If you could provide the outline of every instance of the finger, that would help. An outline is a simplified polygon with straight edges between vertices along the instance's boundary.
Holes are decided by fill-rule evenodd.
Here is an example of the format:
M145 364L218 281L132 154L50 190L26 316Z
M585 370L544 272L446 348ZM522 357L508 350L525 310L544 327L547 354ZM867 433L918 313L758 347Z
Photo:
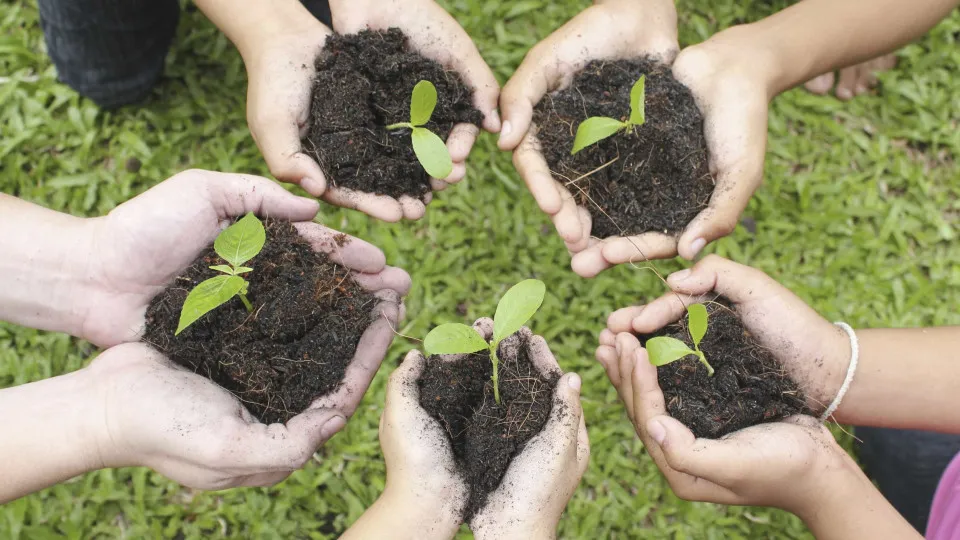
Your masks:
M420 200L407 196L401 196L399 202L405 219L414 220L422 218L425 213L426 208L424 202Z
M580 222L580 239L573 242L565 242L565 246L570 253L578 253L590 247L591 240L590 233L592 225L592 219L588 210L578 206L577 210Z
M407 272L399 268L386 266L383 271L374 274L364 273L356 273L352 275L355 282L368 291L394 291L400 296L405 296L409 291L412 284L411 278Z
M419 350L410 350L401 364L391 375L388 381L386 393L386 407L419 408L419 388L417 382L426 366L426 360Z
M309 242L314 250L328 254L333 261L357 272L375 274L384 270L386 266L385 256L379 248L363 240L345 234L313 222L293 223L300 235Z
M377 219L389 222L398 222L404 217L403 210L399 201L387 196L359 192L352 190L330 186L323 194L322 198L327 202L334 205L359 211Z
M627 263L634 263L675 257L677 252L677 238L659 233L647 233L641 235L629 237L619 237L608 239L601 248L602 255L608 264L613 265Z
M220 463L226 467L263 472L276 472L298 470L311 457L316 450L346 425L346 419L341 411L325 408L311 408L289 420L286 425L278 424L247 423L229 442L229 449L220 459Z
M686 312L686 307L701 300L700 296L692 297L684 294L668 293L644 306L643 310L631 321L631 331L641 335L653 333L679 320Z
M531 129L524 138L522 144L513 152L513 163L541 210L551 216L559 212L562 206L562 188L554 179L547 163L542 155L540 142L535 133L535 129Z
M551 51L555 50L554 42L557 38L549 37L529 51L520 65L503 88L500 97L500 109L503 115L503 125L497 145L501 150L508 151L516 149L521 143L531 126L534 108L552 86L559 84L561 77L556 67L558 63L552 56Z
M315 160L302 152L297 118L285 115L278 115L272 107L270 116L254 119L250 123L251 133L266 162L271 174L279 180L298 184L311 195L318 197L322 195L326 188L326 177Z
M582 408L580 400L580 393L582 382L581 378L575 373L567 373L560 378L554 391L553 404L550 416L542 431L548 439L554 443L554 448L570 448L576 451L582 414Z
M855 88L857 77L857 71L859 66L851 66L840 70L840 74L835 93L837 98L843 101L849 100L854 97Z
M620 334L633 338L633 342L622 344L623 355L631 358L634 364L634 369L630 374L633 411L638 432L642 438L648 421L653 417L666 414L666 405L663 393L659 386L657 368L650 363L647 351L639 346L639 342L629 334Z
M471 124L456 124L447 139L446 144L452 160L455 164L464 162L467 158L479 133L479 128Z
M580 213L576 201L573 196L568 193L561 193L562 204L560 209L551 219L559 235L565 243L574 244L583 240L583 233Z
M646 306L631 306L617 310L608 316L606 332L615 337L616 334L623 332L633 332L632 321L641 314ZM610 345L613 345L611 338Z
M494 326L494 321L490 318L485 317L477 319L472 326L484 339L488 341L492 338Z
M588 467L590 454L589 435L585 425L585 415L581 414L580 419L577 438L577 458L579 477L582 477Z
M601 345L596 349L595 356L597 360L604 368L607 375L611 382L619 380L618 359L614 345Z
M435 192L442 191L451 185L451 184L444 180L439 180L434 178L430 178L431 189Z
M602 250L605 242L601 241L592 245L580 252L573 255L571 261L571 267L575 273L585 278L590 278L594 277L604 270L611 267L610 263L603 257Z
M628 333L617 334L616 343L616 351L618 359L618 368L619 380L612 381L617 390L631 421L635 421L633 379L632 375L637 363L637 351L642 350L636 337Z
M204 181L202 186L196 186L197 175L177 176L192 187L201 187L205 192L206 198L217 211L221 219L225 219L244 215L250 211L263 218L271 218L289 221L308 221L314 218L319 210L317 202L306 198L295 196L276 183L264 178L251 175L205 171L196 171Z
M465 163L453 163L453 169L448 177L441 181L445 186L457 183L463 180L466 176L467 169Z
M756 458L755 454L736 442L736 437L719 440L697 439L689 429L674 418L659 414L647 420L647 428L656 441L666 462L673 469L724 486L731 486L749 475L748 469Z
M551 351L545 339L540 336L532 335L526 340L528 357L541 375L545 377L556 376L558 377L563 373L555 357Z
M606 346L615 346L615 339L616 333L612 331L608 328L604 328L601 332L598 340L601 345ZM630 331L628 330L622 330L625 331Z
M674 273L667 277L667 284L676 292L692 296L698 296L711 292L715 292L726 297L734 303L743 303L757 297L758 290L777 284L774 280L761 271L729 260L715 255L710 255L699 262L690 269Z

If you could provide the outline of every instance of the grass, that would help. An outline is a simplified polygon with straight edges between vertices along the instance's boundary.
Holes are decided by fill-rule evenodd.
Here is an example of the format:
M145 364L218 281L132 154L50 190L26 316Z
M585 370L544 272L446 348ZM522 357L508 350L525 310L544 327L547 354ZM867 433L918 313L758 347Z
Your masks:
M708 250L766 270L832 320L843 319L858 327L960 324L960 251L956 239L960 204L960 119L960 82L951 71L960 61L960 15L956 12L924 39L900 52L900 68L882 76L882 90L847 104L795 90L777 99L772 106L765 183L744 215L757 223L755 233L743 227ZM355 213L323 208L325 223L383 246L391 263L409 269L416 283L407 301L409 317L399 332L421 337L435 324L493 314L495 302L511 283L534 276L548 283L548 297L531 326L546 337L562 366L584 376L583 396L593 450L591 465L560 526L562 538L811 538L799 520L781 511L690 503L675 498L637 440L613 389L592 357L597 335L611 309L659 296L663 286L648 273L620 267L589 281L573 275L563 246L513 170L508 155L496 151L493 138L485 136L473 153L468 180L438 196L421 222L396 225L375 223ZM231 44L196 11L185 14L162 82L145 105L106 113L59 83L45 53L35 3L16 0L0 3L0 190L68 213L98 215L180 170L193 167L267 174L244 119L245 72ZM413 343L398 338L355 418L308 466L277 487L210 493L188 491L145 469L127 469L92 473L0 508L0 537L12 539L79 538L324 538L354 521L382 490L385 474L376 436L386 377ZM503 82L532 45L586 5L585 1L530 0L505 3L476 0L447 1ZM90 345L59 335L0 324L0 388L26 383L79 368L96 352ZM710 9L680 0L681 38L685 44L698 42L721 28L771 13L770 1L719 0Z

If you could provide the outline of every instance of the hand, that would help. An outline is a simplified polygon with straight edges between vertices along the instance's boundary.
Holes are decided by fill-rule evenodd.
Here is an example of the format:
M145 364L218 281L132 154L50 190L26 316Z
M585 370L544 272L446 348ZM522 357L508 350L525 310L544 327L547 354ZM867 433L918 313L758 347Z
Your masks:
M568 373L560 378L554 392L551 414L543 430L529 441L520 454L514 457L499 487L489 495L486 505L473 517L470 526L478 539L508 539L555 538L557 525L589 462L589 442L580 401L581 378L576 374ZM503 341L502 348L517 347L519 342L526 341L529 358L542 374L560 373L560 367L543 338L532 334L525 326L518 334ZM493 333L493 322L489 319L481 319L474 323L479 332L487 338Z
M85 272L90 291L76 301L83 320L78 335L102 347L138 340L145 324L144 315L149 302L160 292L205 249L209 247L222 229L235 217L253 212L261 216L300 222L312 219L318 210L317 202L292 195L275 183L259 177L196 170L181 173L116 208L107 216L86 221L88 245L81 248L80 260L92 260L88 265L77 265ZM318 250L329 253L333 260L353 270L356 281L385 301L379 306L385 316L374 322L361 339L356 358L366 365L378 364L393 336L390 326L400 317L400 298L409 290L410 278L403 270L385 266L384 254L376 247L355 238L341 248L332 239L334 231L313 223L296 223L297 228Z
M451 15L433 0L330 0L334 29L341 34L355 33L365 29L384 31L393 27L399 28L408 36L411 46L423 56L459 73L466 84L474 90L474 106L484 115L483 128L491 132L499 132L501 125L497 111L499 92L499 84L469 36ZM453 172L445 179L431 179L433 190L439 191L463 179L466 173L465 162L478 134L478 128L470 124L459 124L453 128L447 140L447 146L454 164ZM420 218L424 212L423 204L405 204L404 216L410 219Z
M345 425L345 415L337 410L312 408L293 418L286 424L265 425L256 421L235 397L209 380L177 366L145 344L131 343L116 346L104 352L88 367L96 392L91 415L100 467L146 466L187 487L212 490L241 486L266 486L278 483L307 462L317 449Z
M603 260L599 258L600 244L590 237L590 216L586 209L579 208L567 188L554 178L542 154L532 121L534 107L546 94L569 86L574 76L591 61L604 59L615 60L652 56L667 64L671 64L678 51L676 13L673 2L661 0L630 1L622 0L606 0L589 7L532 49L503 89L501 103L504 122L499 141L501 150L514 150L513 162L541 209L549 215L571 254L576 254L594 246L593 254L585 257L574 256L573 267L577 273L589 277L602 270Z

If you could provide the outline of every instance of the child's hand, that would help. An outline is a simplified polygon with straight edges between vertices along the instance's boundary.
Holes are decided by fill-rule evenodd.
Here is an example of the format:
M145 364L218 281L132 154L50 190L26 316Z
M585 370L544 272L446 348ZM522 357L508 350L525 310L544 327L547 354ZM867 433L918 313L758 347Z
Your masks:
M823 411L834 399L845 377L851 354L849 339L845 332L824 319L789 290L758 270L712 255L706 257L689 270L677 272L667 278L668 285L677 294L669 293L647 305L622 308L608 317L608 328L601 333L597 357L605 366L615 365L617 335L626 332L641 334L651 333L679 320L686 313L680 298L686 303L712 300L717 294L728 298L749 332L782 363L793 380L799 384L806 394L810 408L815 411Z
M527 539L554 538L559 520L586 469L589 459L589 443L579 398L581 381L577 374L569 373L561 376L554 393L551 415L542 431L528 442L521 453L514 458L498 488L490 494L487 503L472 519L470 526L478 539L523 538ZM543 375L559 372L559 367L545 340L524 327L520 332L525 339L529 357ZM512 336L503 342L503 347L510 347L524 341ZM480 319L480 325L490 319Z

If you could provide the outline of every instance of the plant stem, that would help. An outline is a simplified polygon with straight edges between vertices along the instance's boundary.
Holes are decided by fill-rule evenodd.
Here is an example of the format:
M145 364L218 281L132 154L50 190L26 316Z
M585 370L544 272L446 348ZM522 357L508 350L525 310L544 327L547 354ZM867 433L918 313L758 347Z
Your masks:
M244 293L238 293L238 296L241 300L245 306L248 312L252 312L253 310L252 304L250 302L247 298Z
M700 360L707 369L708 371L708 376L712 377L715 372L714 368L709 364L706 358L704 353L698 349L696 352Z
M496 345L490 349L491 354L490 355L492 363L492 378L494 390L495 400L498 405L501 403L499 391L499 379L498 374L499 360L496 351Z
M397 123L386 126L386 130L394 130L398 129L407 128L413 129L414 126L409 122L405 122L401 123Z

